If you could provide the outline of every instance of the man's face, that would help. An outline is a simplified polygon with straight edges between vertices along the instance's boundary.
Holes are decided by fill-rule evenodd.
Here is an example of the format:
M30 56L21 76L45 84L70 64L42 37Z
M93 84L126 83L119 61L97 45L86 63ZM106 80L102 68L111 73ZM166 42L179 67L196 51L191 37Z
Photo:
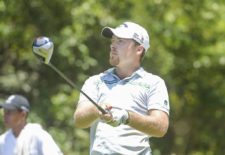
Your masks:
M111 40L110 53L110 57L109 61L112 66L117 66L130 65L128 64L133 63L134 59L135 61L137 56L136 53L136 49L135 42L131 39L127 39L119 38L113 35Z
M7 128L14 128L22 123L23 117L24 117L24 113L22 111L16 110L10 110L4 109L4 123Z

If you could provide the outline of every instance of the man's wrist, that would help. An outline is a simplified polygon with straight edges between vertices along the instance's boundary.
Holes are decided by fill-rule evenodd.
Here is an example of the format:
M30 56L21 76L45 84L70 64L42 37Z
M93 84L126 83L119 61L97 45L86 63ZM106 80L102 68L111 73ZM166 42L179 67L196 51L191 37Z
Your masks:
M126 111L126 115L124 117L123 124L127 125L128 123L129 125L130 115L128 110L124 110Z

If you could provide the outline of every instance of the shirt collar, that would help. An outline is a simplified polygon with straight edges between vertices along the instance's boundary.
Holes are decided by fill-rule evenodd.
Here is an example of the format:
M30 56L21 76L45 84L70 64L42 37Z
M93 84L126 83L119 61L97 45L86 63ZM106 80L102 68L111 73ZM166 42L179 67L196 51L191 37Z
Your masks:
M137 75L141 77L144 77L145 73L145 69L144 71L143 67L138 68L134 73L133 71L133 74L129 77L126 78L131 78ZM110 74L110 75L119 79L119 78L115 73L115 68L111 68L105 71L106 74Z

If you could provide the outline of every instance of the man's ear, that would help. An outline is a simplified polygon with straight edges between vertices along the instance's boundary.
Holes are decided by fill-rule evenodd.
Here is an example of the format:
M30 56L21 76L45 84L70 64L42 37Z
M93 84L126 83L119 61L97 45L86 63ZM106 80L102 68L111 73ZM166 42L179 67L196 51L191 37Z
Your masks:
M138 55L142 55L145 51L143 50L145 50L143 46L139 45L141 46L137 46L137 53Z
M28 114L26 111L23 111L21 112L24 117L26 118Z

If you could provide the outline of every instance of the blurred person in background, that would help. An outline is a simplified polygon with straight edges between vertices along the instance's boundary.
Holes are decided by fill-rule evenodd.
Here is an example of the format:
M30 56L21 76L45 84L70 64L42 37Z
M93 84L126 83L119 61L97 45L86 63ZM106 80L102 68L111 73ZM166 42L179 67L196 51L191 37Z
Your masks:
M27 120L30 110L30 105L28 101L24 96L16 94L9 96L5 103L1 104L0 108L2 108L4 112L4 121L5 126L9 129L5 133L0 136L0 155L63 155L60 149L54 141L51 135L46 131L40 125L36 123L28 123Z
M163 137L167 132L169 124L169 101L167 89L164 80L158 76L147 72L141 66L142 59L150 46L149 36L147 31L141 26L132 22L125 22L116 28L104 27L102 31L103 36L111 39L109 62L113 67L100 74L92 76L86 80L81 90L86 93L102 107L108 112L105 114L101 113L85 96L81 94L78 104L74 113L75 127L84 128L90 128L90 155L116 155L120 154L127 155L150 155L152 151L150 147L149 140L150 137Z

